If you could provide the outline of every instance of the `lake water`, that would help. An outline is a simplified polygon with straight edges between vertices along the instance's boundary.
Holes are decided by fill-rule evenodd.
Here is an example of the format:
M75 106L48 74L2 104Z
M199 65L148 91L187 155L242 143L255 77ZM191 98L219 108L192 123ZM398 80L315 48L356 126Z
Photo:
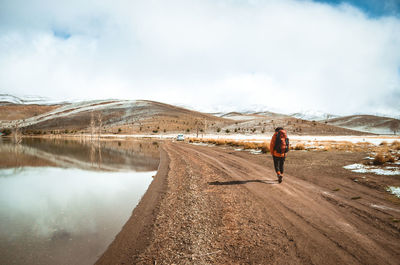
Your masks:
M132 211L146 190L156 172L159 161L158 143L138 141L113 141L85 142L60 140L25 139L22 144L16 145L3 140L0 144L0 264L93 264L105 250L131 215Z

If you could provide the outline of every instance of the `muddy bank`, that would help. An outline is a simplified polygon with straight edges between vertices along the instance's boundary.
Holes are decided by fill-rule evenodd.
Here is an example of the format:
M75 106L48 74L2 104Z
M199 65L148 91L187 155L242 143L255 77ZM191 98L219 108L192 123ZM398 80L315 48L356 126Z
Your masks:
M246 152L237 152L228 148L198 146L168 142L163 145L159 170L156 177L129 220L97 264L397 264L400 257L400 224L400 206L386 199L387 194L376 189L354 182L349 174L355 174L341 168L340 162L325 164L323 158L317 163L304 164L305 158L301 155L293 155L287 164L293 168L285 175L283 184L278 185L269 155L253 155ZM343 154L338 154L337 158L350 163L362 156L347 157ZM335 159L335 155L331 153L328 159Z
M153 235L155 219L159 212L160 203L163 195L166 191L166 177L168 172L170 160L165 150L161 149L160 152L160 163L157 173L148 189L137 206L134 210L131 217L123 227L121 231L105 252L95 264L135 264L138 256L147 248Z

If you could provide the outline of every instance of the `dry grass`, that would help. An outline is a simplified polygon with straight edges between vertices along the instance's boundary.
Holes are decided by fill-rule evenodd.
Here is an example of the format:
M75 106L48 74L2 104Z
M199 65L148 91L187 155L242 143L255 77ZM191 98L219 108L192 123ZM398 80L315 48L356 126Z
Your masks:
M391 153L387 153L385 157L387 162L394 163L395 161L395 157L393 157Z
M376 154L372 163L375 165L382 165L388 162L393 163L400 159L400 152L396 151L400 149L400 142L395 140L392 144L382 143L378 146L374 146L373 144L365 142L361 143L343 142L335 142L329 141L325 142L318 142L313 145L319 148L307 148L307 143L299 142L289 148L292 150L301 150L324 151L336 151L359 152L372 152ZM218 145L218 146L225 145L242 148L246 150L260 150L264 153L270 152L269 147L269 142L257 142L256 139L239 140L227 139L198 138L189 138L189 142L200 142Z
M400 150L400 142L396 140L397 141L394 141L391 145L391 149L396 150Z
M355 147L355 144L354 144L350 142L345 142L338 144L336 147L337 150L344 151L354 151Z
M383 154L384 153L379 153L374 157L373 164L376 165L382 165L387 161L386 158Z
M270 152L269 147L269 143L266 141L261 143L243 140L220 139L204 138L189 138L189 142L193 143L197 143L201 142L203 143L214 144L218 146L222 145L226 145L234 147L241 147L246 150L253 149L257 150L261 150L264 153Z
M297 143L295 147L294 146L294 150L305 150L305 145L302 143Z

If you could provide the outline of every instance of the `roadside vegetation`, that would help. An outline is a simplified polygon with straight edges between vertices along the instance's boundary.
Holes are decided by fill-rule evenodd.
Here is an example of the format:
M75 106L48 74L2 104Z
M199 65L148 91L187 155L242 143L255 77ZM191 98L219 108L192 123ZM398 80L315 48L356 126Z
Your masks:
M262 142L255 142L243 140L220 139L206 138L199 138L193 137L188 140L191 143L202 143L213 144L219 146L223 145L235 147L240 148L247 150L251 149L255 150L259 150L263 153L267 153L270 152L269 147L269 142L266 141Z
M316 142L312 143L302 142L297 142L291 143L290 150L303 151L326 152L334 151L355 152L367 152L370 156L368 160L364 161L364 164L383 165L386 163L393 163L400 160L400 141L395 141L390 144L383 142L379 146L369 143L334 142ZM265 141L261 142L254 139L242 140L214 138L204 138L192 137L188 139L189 143L201 143L212 144L218 146L229 146L249 150L249 149L262 151L262 153L266 153L270 152L269 147L269 141Z

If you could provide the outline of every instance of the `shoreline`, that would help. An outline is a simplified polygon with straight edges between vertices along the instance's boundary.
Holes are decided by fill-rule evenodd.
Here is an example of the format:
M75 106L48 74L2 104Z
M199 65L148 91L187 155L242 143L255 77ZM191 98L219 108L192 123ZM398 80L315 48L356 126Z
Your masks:
M165 150L160 146L160 163L154 179L136 207L133 209L132 214L112 242L98 259L95 264L123 264L117 261L124 260L132 260L142 252L150 243L154 225L154 220L157 215L162 198L167 189L167 175L168 173L170 160Z
M361 135L328 135L324 134L318 135L309 135L303 134L299 135L295 134L291 134L289 138L293 142L340 142L363 143L370 143L377 145L384 141L390 143L400 140L400 135L373 135L369 134ZM99 138L98 134L93 136L87 134L63 135L21 135L22 138L33 138L56 139L68 139L89 141L106 140L135 140L139 139L164 140L174 140L179 133L174 134L166 134L154 135L150 134L148 135L144 134L140 135L128 134L102 134ZM238 140L243 140L251 142L258 142L269 141L273 133L268 134L205 134L197 137L196 134L184 134L186 139L192 138L209 139ZM5 138L13 138L9 136L2 136Z

